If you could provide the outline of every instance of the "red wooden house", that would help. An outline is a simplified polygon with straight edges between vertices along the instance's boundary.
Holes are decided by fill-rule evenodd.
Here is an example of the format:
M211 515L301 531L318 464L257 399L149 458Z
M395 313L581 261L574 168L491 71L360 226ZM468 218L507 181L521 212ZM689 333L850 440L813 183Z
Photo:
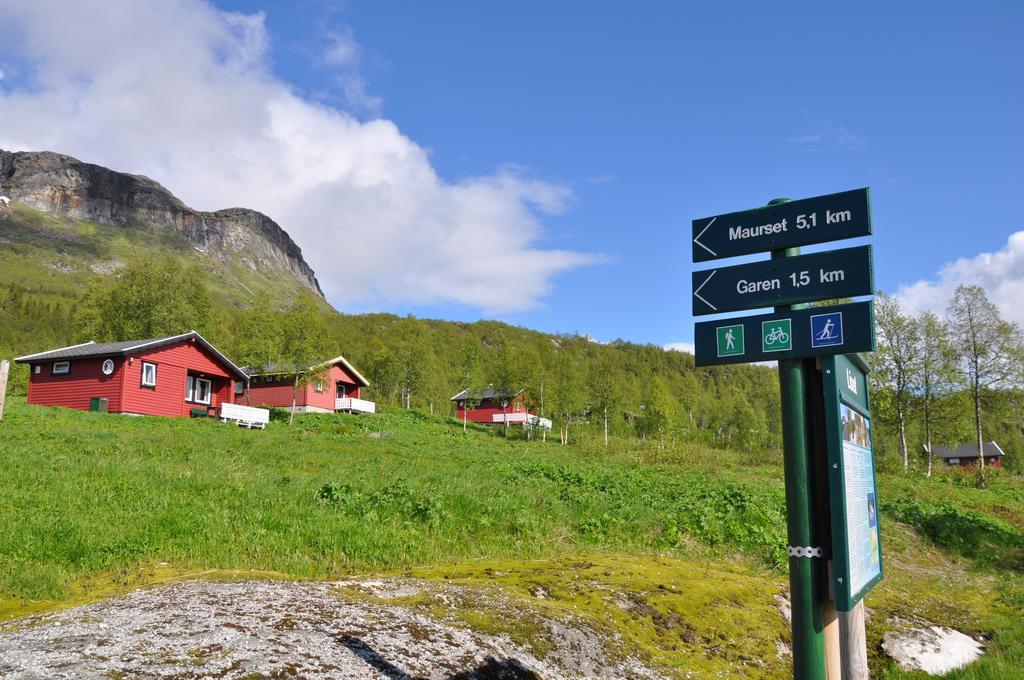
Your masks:
M942 460L947 467L975 467L979 465L979 459L977 444L962 444L951 448L940 446L933 446L934 455ZM1006 455L995 441L983 443L983 448L985 459L985 465L997 468L1001 467L1001 459Z
M491 387L476 391L464 390L451 398L456 405L456 419L489 425L508 423L528 426L539 425L547 429L551 429L551 420L537 417L534 409L529 408L528 392L524 389L514 393L501 391Z
M295 412L314 412L325 413L337 411L375 413L375 403L361 398L361 390L370 384L342 355L318 364L306 370L316 374L315 379L305 386L300 386L295 402ZM288 408L292 407L294 392L295 372L277 366L273 366L263 370L245 369L249 375L249 393L236 393L235 403Z
M246 375L194 330L184 334L152 339L102 343L90 342L16 358L16 362L29 365L28 403L88 410L94 399L105 399L107 411L117 413L148 415L187 416L194 409L213 411L223 403L231 403L236 381L245 382Z

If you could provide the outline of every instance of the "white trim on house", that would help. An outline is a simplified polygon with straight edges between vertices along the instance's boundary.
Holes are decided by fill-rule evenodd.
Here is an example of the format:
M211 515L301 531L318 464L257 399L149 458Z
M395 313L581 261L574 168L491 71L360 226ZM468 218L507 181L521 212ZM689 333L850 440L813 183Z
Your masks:
M326 414L333 413L332 410L310 405L297 405L294 410L295 413L322 413ZM286 411L291 410L290 406L283 407Z
M70 360L64 360L60 361L52 361L51 374L54 375L65 375L69 374L70 370ZM59 366L63 368L63 370L58 369Z
M193 337L197 338L213 353L232 368L233 368L238 376L249 377L244 372L217 349L195 330L175 336L170 336L122 349L121 353L125 354L156 345L171 344L177 341Z
M333 365L336 363L341 363L357 380L361 382L363 387L367 387L370 385L369 381L356 370L344 357L340 355L336 357L323 362L317 365L316 367L324 367Z
M210 405L212 401L212 380L191 375L186 375L186 393L185 398L187 402L205 405ZM206 383L205 400L196 395L202 395L201 384Z
M34 357L52 353L53 352L62 351L88 345L97 344L93 341L89 341L87 342L60 348L49 350L20 357L16 357L14 361L25 361L30 360Z
M157 363L146 361L141 361L141 386L146 387L156 387L157 383ZM152 368L152 377L151 381L147 380L147 368Z

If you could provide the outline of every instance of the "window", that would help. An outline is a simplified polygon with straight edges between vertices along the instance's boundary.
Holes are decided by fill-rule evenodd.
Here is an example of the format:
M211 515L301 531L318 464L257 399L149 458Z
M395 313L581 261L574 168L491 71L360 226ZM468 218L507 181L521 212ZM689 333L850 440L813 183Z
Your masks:
M157 373L157 368L156 364L148 362L142 362L142 372L141 385L145 387L156 387Z
M52 368L52 374L55 375L68 374L69 372L70 362L66 361L59 361L53 363Z
M244 394L245 384L241 381L236 381L235 386L234 392L236 395L240 395Z
M212 385L210 380L191 376L187 376L186 389L186 401L210 405L212 392Z
M323 386L323 382L320 380L315 380L314 383L314 388L316 392L321 393L324 391Z
M957 458L949 458L948 460L949 464L954 465L959 465L961 459Z

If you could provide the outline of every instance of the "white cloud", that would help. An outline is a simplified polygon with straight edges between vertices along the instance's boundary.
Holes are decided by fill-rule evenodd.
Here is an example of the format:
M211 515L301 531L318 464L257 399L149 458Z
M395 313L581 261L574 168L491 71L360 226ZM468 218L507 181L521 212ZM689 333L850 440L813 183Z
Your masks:
M677 351L691 354L695 354L695 347L694 343L686 342L676 342L674 343L669 343L663 346L663 349L670 351Z
M362 48L356 40L352 29L348 26L341 26L328 33L328 45L321 58L321 63L332 72L334 81L342 91L346 104L357 110L376 114L381 110L382 102L380 98L369 94L366 82L360 70L363 61Z
M901 286L896 294L905 312L912 314L925 310L943 314L957 286L961 284L977 284L982 286L993 303L997 305L1002 315L1008 320L1024 325L1024 235L1024 231L1018 231L1010 235L1005 246L994 253L982 253L970 258L960 258L943 266L935 278Z
M843 126L821 121L808 121L812 131L790 138L790 142L808 149L816 149L824 147L837 148L852 150L862 150L868 143L868 138L852 132Z
M23 84L0 91L0 149L58 151L124 171L145 174L161 182L189 204L204 211L240 205L260 210L278 221L298 242L332 302L343 308L348 304L456 302L499 313L539 306L557 273L599 261L594 255L538 247L545 233L541 218L562 211L571 195L567 187L533 179L518 169L500 168L492 175L449 182L437 176L426 151L386 119L361 121L347 112L305 98L270 72L267 63L268 38L262 14L222 13L201 0L96 0L92 2L0 0L0 57L15 59L28 75ZM355 74L360 52L350 32L340 31L324 59Z

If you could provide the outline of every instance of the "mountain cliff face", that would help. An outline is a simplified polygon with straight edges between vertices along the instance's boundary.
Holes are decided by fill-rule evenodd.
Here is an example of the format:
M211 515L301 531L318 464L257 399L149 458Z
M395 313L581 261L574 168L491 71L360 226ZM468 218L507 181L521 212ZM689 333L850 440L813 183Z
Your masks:
M53 152L9 152L0 150L0 193L33 209L125 228L141 223L176 231L207 256L224 261L240 261L260 273L274 275L286 271L322 298L323 294L313 271L303 258L300 249L283 229L266 215L244 208L233 208L211 212L202 212L191 209L157 182L143 176L124 174Z

